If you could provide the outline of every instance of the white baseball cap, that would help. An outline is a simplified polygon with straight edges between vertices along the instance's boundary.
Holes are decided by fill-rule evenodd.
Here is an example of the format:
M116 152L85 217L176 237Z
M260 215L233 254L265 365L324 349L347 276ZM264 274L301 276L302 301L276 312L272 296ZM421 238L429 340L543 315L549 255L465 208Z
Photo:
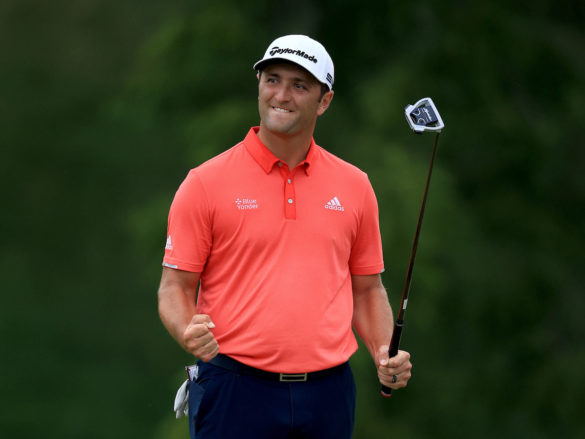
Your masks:
M328 86L331 91L334 80L334 68L332 60L323 45L307 36L303 35L287 35L278 38L271 43L265 53L264 57L253 65L254 70L261 70L269 63L273 61L286 60L294 63L302 67L308 71L320 82Z

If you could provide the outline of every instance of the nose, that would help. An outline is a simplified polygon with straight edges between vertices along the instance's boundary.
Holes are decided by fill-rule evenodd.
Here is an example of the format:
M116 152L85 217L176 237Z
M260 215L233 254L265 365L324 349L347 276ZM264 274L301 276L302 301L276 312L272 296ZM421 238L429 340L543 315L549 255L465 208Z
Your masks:
M289 84L284 83L280 83L277 89L275 94L275 98L280 102L288 102L291 98L291 88Z

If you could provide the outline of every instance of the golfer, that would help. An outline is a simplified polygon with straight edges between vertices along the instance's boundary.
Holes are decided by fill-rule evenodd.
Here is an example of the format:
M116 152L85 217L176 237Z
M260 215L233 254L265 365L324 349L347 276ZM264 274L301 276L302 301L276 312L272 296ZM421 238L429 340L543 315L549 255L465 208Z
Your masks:
M394 389L405 387L411 375L409 353L402 351L389 360L388 347L393 325L392 313L380 275L384 268L376 197L366 174L318 146L312 138L317 119L327 111L333 99L334 65L322 44L304 35L287 35L274 40L254 67L258 81L259 127L252 127L241 142L189 172L171 204L159 299L159 311L163 324L180 345L199 360L188 384L190 433L193 438L208 439L351 438L354 423L355 386L348 360L358 347L352 327L367 346L375 364L380 383Z

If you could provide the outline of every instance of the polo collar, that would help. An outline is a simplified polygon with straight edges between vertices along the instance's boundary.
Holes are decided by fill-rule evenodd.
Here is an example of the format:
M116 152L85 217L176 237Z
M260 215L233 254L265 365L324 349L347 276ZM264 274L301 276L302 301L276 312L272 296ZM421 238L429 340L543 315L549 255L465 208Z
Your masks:
M243 142L248 152L267 174L270 173L274 166L281 161L260 141L257 135L260 127L252 127L246 136ZM306 158L296 167L302 167L307 175L310 175L311 166L315 161L318 155L318 147L312 137L310 147Z

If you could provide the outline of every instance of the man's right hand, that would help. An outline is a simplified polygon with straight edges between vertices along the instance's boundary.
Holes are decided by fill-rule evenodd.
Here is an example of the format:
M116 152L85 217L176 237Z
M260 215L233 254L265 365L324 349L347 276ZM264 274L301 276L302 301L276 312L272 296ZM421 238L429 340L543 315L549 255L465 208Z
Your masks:
M195 314L186 328L183 334L182 343L184 349L205 362L209 362L213 358L219 353L219 346L213 334L210 330L215 327L208 315L202 314Z

